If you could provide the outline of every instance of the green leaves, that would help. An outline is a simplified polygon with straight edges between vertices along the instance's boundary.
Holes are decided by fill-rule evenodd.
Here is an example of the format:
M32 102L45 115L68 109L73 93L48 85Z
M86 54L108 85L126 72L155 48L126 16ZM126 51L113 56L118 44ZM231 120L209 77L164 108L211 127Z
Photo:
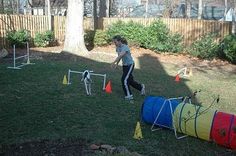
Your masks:
M110 41L112 37L118 34L121 35L127 39L129 43L129 45L133 45L142 47L156 51L169 52L177 52L181 51L183 47L181 41L182 43L182 36L178 34L171 34L169 30L165 24L160 20L155 20L150 26L146 26L130 21L127 23L120 21L111 25L108 29L107 32Z
M217 57L217 50L218 46L215 40L216 36L215 34L208 34L206 35L201 37L200 40L195 41L191 46L189 51L191 55L204 59L212 59L216 57Z
M94 45L97 46L103 46L108 44L108 37L105 31L101 30L96 30L94 38Z
M21 48L25 46L25 42L29 41L30 39L30 34L27 30L23 29L22 29L18 31L13 30L15 31L8 31L6 35L6 39L10 42L11 46L16 45L16 47L20 47Z
M37 32L35 36L34 41L35 46L40 47L45 47L49 45L49 44L55 40L54 38L54 34L53 31L47 30L49 31L46 31L42 33Z
M236 35L230 34L232 35L229 35L225 37L220 45L220 47L221 51L220 51L225 58L229 61L233 63L236 63Z

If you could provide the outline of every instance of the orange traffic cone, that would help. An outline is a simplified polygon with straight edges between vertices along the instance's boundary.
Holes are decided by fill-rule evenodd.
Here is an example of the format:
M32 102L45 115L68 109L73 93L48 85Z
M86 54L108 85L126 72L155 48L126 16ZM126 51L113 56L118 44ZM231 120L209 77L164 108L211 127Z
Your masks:
M108 84L107 84L105 89L106 93L112 93L111 81L109 81Z
M175 78L175 81L178 82L180 81L180 78L178 73Z

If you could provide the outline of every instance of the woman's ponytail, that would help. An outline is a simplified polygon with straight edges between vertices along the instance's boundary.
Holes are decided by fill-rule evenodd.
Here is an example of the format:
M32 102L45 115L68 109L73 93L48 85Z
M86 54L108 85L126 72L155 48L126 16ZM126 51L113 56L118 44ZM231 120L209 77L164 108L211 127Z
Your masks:
M123 37L121 40L121 43L127 45L128 45L128 44L127 40Z

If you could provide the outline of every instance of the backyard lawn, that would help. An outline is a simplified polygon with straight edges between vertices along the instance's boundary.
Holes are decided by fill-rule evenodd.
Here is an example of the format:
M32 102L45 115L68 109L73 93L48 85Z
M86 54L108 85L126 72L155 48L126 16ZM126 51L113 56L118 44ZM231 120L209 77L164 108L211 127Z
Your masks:
M88 56L82 57L74 56L63 53L56 53L61 49L31 49L32 55L31 62L36 64L26 66L19 70L7 69L11 62L9 57L0 60L0 155L98 155L107 154L92 151L89 147L92 144L108 144L115 147L120 146L126 147L129 151L138 153L142 155L178 155L195 156L236 155L236 153L215 143L206 141L192 137L188 137L180 140L176 139L173 131L166 129L153 132L150 129L152 126L141 121L141 108L144 100L148 95L170 97L187 96L192 94L195 90L202 90L193 100L193 103L207 107L219 96L220 98L219 102L213 104L212 108L226 112L236 114L236 66L220 61L205 61L185 56L159 54L143 49L133 49L133 55L136 60L136 67L133 73L137 81L143 82L146 87L146 96L141 96L139 92L133 90L134 98L133 104L124 100L120 79L122 73L120 65L117 70L110 68L110 64L114 59L116 55L114 51L114 47L104 47L102 48L95 48ZM83 84L80 80L82 75L72 74L72 85L62 85L63 76L67 74L68 69L79 71L87 69L92 70L96 73L107 75L107 81L110 80L112 85L112 94L107 94L102 89L103 78L99 77L92 77L92 95L87 97ZM179 82L175 82L175 78L177 71L186 66L192 68L193 74L191 77L181 77ZM142 130L143 139L139 140L132 139L137 121L140 121Z

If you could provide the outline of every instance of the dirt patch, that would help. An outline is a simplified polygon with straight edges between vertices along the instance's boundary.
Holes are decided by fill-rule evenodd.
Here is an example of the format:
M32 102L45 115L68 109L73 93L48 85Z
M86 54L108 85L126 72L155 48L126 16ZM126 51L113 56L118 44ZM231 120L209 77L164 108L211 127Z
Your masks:
M187 67L203 69L216 70L223 72L236 73L236 65L230 64L229 62L217 59L214 59L210 61L208 60L204 60L194 57L189 56L191 55L177 54L163 53L159 53L146 49L134 47L132 47L131 50L132 55L137 58L141 57L145 55L148 55L152 57L157 59L159 62L164 63L168 63L173 64L179 67ZM111 45L110 46L102 47L98 47L94 48L91 52L99 52L108 53L111 55L116 55L115 50L115 46Z
M236 72L236 65L230 64L229 62L216 59L210 61L206 60L204 60L189 56L190 55L177 54L163 53L159 53L146 49L134 47L131 47L131 52L134 57L137 58L147 55L157 59L159 62L164 63L168 63L173 64L181 68L182 67L189 67L194 68L205 69L218 70L222 72L227 72L235 74ZM69 55L65 54L61 54L59 53L63 50L63 46L55 46L57 47L37 48L31 48L30 50L31 54L30 54L32 58L37 59L50 59L54 60L71 58ZM97 59L101 61L110 62L112 62L114 57L116 57L115 46L113 45L108 45L110 46L102 47L96 47L92 49L89 53L88 58ZM8 49L9 55L3 59L5 61L10 60L7 62L12 61L13 54L11 49ZM25 49L17 49L16 51L16 55L18 56L25 53Z

